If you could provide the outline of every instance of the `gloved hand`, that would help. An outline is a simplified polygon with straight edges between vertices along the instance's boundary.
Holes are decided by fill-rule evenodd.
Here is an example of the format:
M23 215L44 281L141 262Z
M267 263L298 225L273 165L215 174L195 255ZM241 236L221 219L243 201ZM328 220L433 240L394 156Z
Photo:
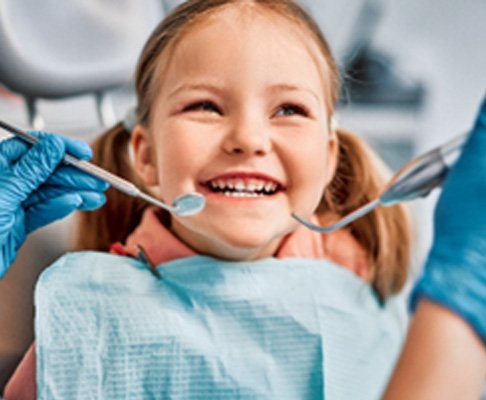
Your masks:
M448 308L466 320L475 330L485 343L486 341L486 98L485 98L471 134L457 163L448 174L435 210L434 223L434 241L424 268L424 273L414 290L412 296L412 308L414 308L420 298L425 297Z
M91 150L87 144L60 136L43 132L30 132L41 140L33 146L28 145L18 139L14 138L0 142L0 278L2 278L16 256L18 250L28 234L36 229L66 216L75 210L91 210L100 207L106 201L103 191L107 189L107 184L72 167L60 164L66 151L74 156L84 159L91 159Z

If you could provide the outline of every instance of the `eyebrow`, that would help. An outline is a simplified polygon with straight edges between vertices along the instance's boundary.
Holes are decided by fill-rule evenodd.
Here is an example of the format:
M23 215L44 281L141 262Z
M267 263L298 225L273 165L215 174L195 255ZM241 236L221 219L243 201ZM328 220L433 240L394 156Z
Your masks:
M319 102L320 102L320 100L318 96L313 90L295 85L291 84L281 83L280 84L276 84L269 87L268 90L270 92L280 91L301 92L305 92L309 94L313 97Z
M173 97L182 92L187 90L200 91L205 91L212 92L217 94L221 94L223 92L223 88L218 87L217 85L205 83L186 83L179 86L175 89L169 94L169 98ZM271 93L280 91L297 92L305 92L313 97L317 102L321 102L318 96L313 90L295 85L291 84L283 83L277 83L279 84L274 84L267 88L267 92Z
M191 90L196 91L198 90L203 91L207 91L219 94L223 92L223 89L215 85L204 83L187 83L179 86L169 94L169 98L173 97L181 92L188 90Z

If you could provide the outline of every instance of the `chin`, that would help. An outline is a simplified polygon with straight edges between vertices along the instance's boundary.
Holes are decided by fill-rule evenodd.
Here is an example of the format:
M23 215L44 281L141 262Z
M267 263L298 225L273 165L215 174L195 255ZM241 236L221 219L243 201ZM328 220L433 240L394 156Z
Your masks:
M291 219L279 218L279 226L272 224L264 217L259 218L235 219L207 218L195 220L189 225L183 223L175 227L177 235L198 253L229 260L250 260L264 258L273 256L279 247L282 241L295 227L295 221Z
M287 233L276 235L265 234L264 232L247 228L246 230L235 230L233 235L218 235L218 244L215 256L222 258L233 260L254 260L273 256L279 247L281 242ZM244 234L237 234L244 232Z

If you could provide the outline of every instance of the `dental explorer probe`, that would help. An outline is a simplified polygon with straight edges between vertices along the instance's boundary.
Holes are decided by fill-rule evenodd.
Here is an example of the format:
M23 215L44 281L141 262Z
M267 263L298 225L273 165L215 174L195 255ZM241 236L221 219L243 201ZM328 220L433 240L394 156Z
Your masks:
M186 216L197 214L205 207L205 198L202 194L194 192L183 195L175 199L171 206L143 192L132 183L105 170L87 161L79 159L71 155L66 154L63 159L63 163L72 166L109 184L116 189L124 193L133 197L138 197L153 205L157 206L177 215ZM0 127L32 145L38 142L39 139L29 133L16 128L0 120Z
M449 170L457 160L461 152L462 148L470 133L466 133L458 136L443 145L436 148L412 160L406 164L393 176L385 187L382 194L377 198L364 205L341 219L335 223L328 226L321 226L311 223L293 212L292 217L305 226L310 229L322 233L327 233L341 228L345 226L368 213L380 205L389 206L401 202L427 196L434 188L441 186Z

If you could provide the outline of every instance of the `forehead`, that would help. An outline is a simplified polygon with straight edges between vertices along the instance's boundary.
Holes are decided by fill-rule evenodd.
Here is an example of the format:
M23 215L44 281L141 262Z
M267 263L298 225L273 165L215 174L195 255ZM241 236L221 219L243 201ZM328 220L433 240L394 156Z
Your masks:
M208 27L215 24L226 24L227 28L239 29L241 26L245 27L255 23L266 24L269 28L273 26L282 28L295 34L299 34L303 40L309 41L309 31L304 22L300 20L294 15L283 7L279 7L275 5L267 5L250 1L242 1L235 3L230 3L208 11L198 16L194 19L192 24L189 24L187 30L189 33L192 29Z
M266 64L266 68L276 75L287 72L286 66L303 67L303 72L313 69L324 86L329 85L329 67L316 39L307 26L293 17L252 2L242 2L221 7L205 15L200 16L186 27L174 41L170 49L166 49L159 59L159 76L163 79L175 71L190 74L193 68L211 60L219 68L224 65L228 65L237 73L239 67L243 68L242 62L261 64L260 60ZM236 63L231 63L228 57L232 57Z

